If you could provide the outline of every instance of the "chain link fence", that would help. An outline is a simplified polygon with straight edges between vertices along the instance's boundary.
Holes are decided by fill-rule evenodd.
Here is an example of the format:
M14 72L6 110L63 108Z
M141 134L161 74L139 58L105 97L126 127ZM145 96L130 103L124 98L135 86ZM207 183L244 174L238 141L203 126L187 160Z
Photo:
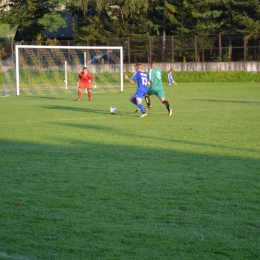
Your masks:
M128 64L138 62L148 63L153 60L160 62L210 62L245 61L260 61L260 34L256 35L253 39L247 40L241 35L230 35L217 34L213 35L195 35L191 36L187 35L163 36L154 37L156 36L129 38L108 38L106 44L96 44L96 46L123 46L124 52L124 63ZM3 39L5 38L0 38L0 58L3 60L14 55L14 46L17 44L36 44L31 42L16 42ZM42 42L37 44L44 45L57 45L66 46L81 45L88 46L88 43L82 44L78 44L73 41L54 40L50 40L47 42Z
M243 36L235 35L223 35L219 34L215 35L176 36L131 38L109 39L107 45L119 45L124 47L125 63L144 62L150 62L151 60L155 60L159 62L205 62L228 61L260 61L260 35L256 35L255 39L249 40L245 40Z

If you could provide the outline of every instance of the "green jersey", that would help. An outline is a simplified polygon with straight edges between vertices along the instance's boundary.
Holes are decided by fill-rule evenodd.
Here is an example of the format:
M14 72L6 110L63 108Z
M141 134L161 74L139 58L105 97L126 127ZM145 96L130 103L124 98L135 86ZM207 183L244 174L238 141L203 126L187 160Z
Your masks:
M151 69L149 73L149 77L152 82L151 87L154 88L163 88L162 79L162 73L160 68L156 67L156 68Z
M151 86L148 91L148 95L155 95L159 98L165 98L165 95L162 80L162 74L161 69L156 67L156 68L151 69L149 73L149 77L152 82L151 81Z

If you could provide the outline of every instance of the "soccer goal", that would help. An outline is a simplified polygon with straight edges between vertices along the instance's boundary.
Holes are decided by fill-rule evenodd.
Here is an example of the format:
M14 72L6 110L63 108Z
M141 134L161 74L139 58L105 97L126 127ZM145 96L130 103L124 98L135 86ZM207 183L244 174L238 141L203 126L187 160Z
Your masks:
M93 92L108 92L123 91L123 47L107 46L51 46L29 45L15 45L15 76L12 69L6 71L4 79L6 84L12 85L15 78L16 92L17 95L23 94L28 95L32 95L36 93L41 94L48 94L64 92L72 92L77 90L76 84L78 80L78 75L82 70L83 67L87 67L90 72L94 77L96 82L96 89L93 88Z

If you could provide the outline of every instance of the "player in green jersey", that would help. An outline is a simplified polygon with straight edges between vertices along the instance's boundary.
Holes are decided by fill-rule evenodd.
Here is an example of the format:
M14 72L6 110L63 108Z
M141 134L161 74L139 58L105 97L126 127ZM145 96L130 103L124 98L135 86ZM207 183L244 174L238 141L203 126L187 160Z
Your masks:
M168 111L168 115L171 116L172 114L172 109L169 104L165 97L164 89L162 81L162 73L160 68L158 67L157 66L156 62L152 62L151 65L151 69L149 72L150 83L150 87L146 96L145 95L145 100L147 104L147 109L151 109L152 108L150 100L150 95L156 95L164 105Z

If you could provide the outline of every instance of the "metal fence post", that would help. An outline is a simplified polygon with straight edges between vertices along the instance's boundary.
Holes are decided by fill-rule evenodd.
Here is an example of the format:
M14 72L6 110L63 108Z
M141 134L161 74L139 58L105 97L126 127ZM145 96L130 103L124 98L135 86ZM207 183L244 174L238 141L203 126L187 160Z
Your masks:
M222 45L221 34L219 34L219 61L223 60L222 59Z
M174 62L174 36L172 36L171 39L172 39L171 43L172 53L172 62Z
M260 59L260 33L258 36L258 62Z
M127 39L128 49L127 47L128 51L128 63L130 64L131 63L130 50L130 37L128 37Z
M244 39L244 61L248 60L247 59L247 40Z
M197 54L198 50L197 45L197 35L195 35L194 38L194 43L195 47L194 45L195 51L195 62L197 62Z

